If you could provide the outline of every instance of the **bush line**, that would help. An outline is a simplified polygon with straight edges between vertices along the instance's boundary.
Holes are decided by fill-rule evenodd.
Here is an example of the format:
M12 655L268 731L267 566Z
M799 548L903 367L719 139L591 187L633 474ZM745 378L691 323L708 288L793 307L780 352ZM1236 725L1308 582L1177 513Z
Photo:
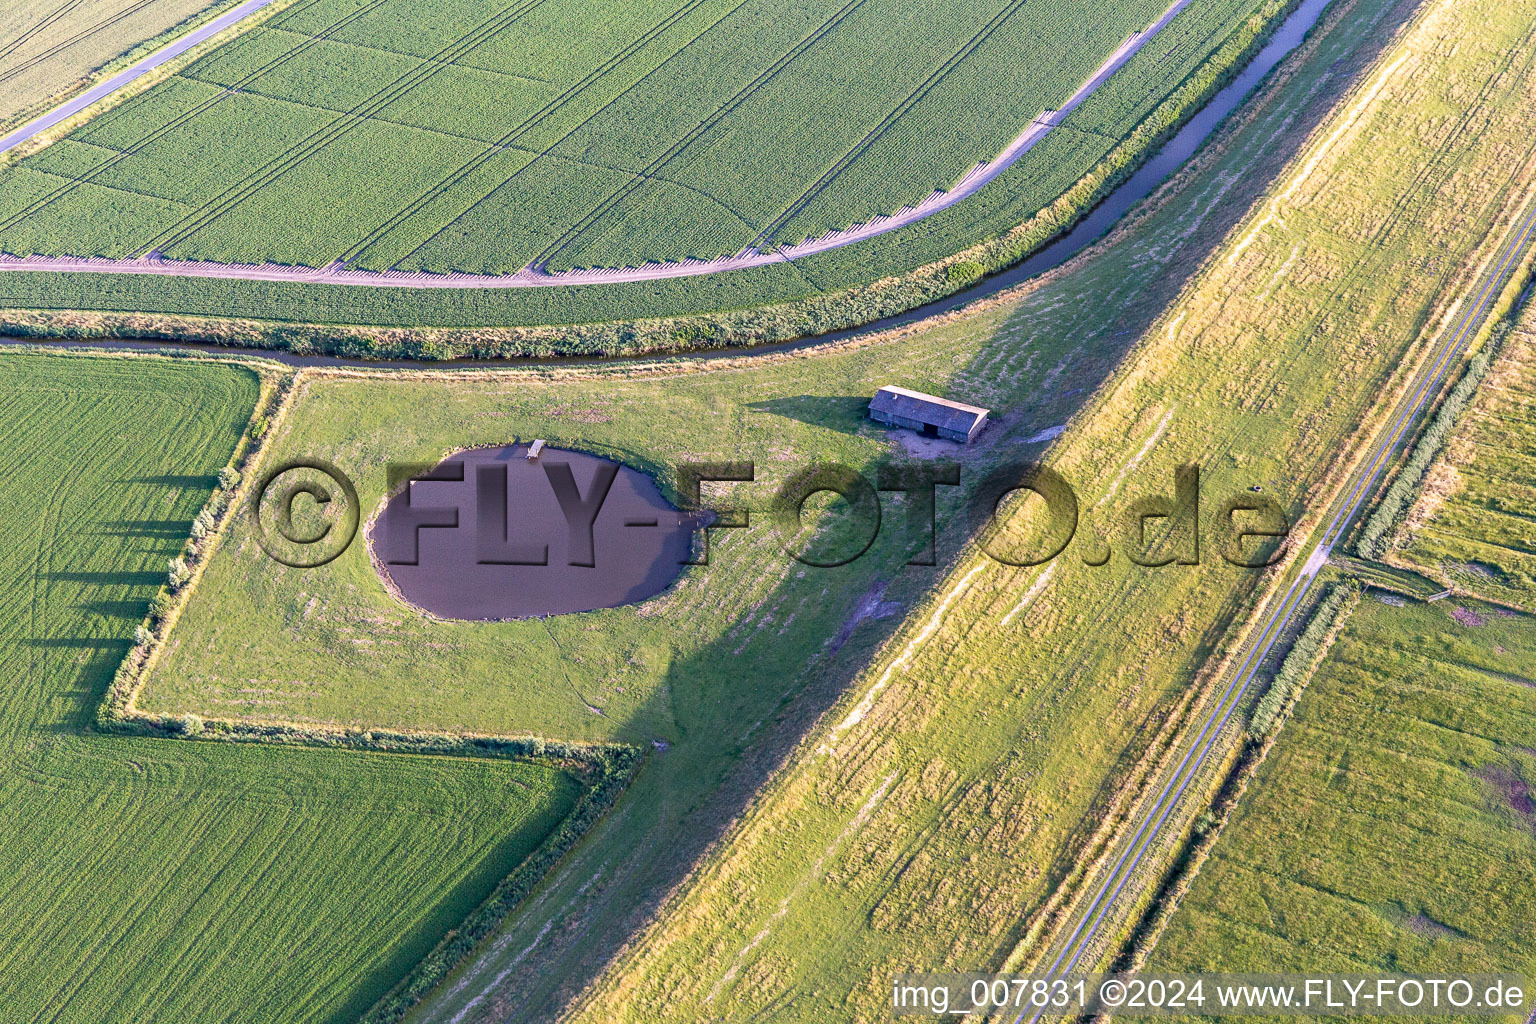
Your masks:
M1357 580L1332 584L1284 661L1273 683L1261 698L1251 718L1246 739L1210 805L1194 817L1182 848L1114 961L1112 971L1130 974L1143 969L1171 920L1276 741L1283 721L1281 713L1294 701L1322 659L1331 640L1344 625L1362 590Z
M194 519L190 536L179 554L168 561L166 581L152 598L146 616L134 631L134 643L118 667L96 712L96 728L112 732L136 731L138 715L132 706L156 655L185 604L203 563L214 548L222 528L241 504L249 487L248 471L260 453L269 423L286 402L296 379L292 372L276 376L271 367L240 363L262 379L262 393L246 430L236 445L229 462L218 472L218 481L207 502ZM145 715L155 731L165 734L200 735L205 724L197 715L190 715L173 728Z
M1469 360L1462 378L1456 383L1415 442L1409 457L1362 527L1355 546L1357 554L1366 559L1381 559L1392 545L1393 533L1405 518L1430 470L1448 444L1451 433L1460 417L1471 404L1514 324L1514 314L1523 302L1533 278L1529 255L1521 273L1514 275L1491 313L1483 332L1486 340L1479 351Z
M1273 680L1254 707L1248 727L1249 737L1260 742L1275 730L1284 712L1299 694L1321 660L1333 636L1342 625L1358 599L1361 587L1356 581L1332 584L1313 612L1302 631L1285 657Z

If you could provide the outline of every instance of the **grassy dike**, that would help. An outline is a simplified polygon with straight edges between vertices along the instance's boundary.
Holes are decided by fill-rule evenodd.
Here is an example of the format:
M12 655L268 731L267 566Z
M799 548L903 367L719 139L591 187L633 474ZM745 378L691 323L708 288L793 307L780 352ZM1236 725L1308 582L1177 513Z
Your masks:
M1530 837L1532 767L1529 742L1536 702L1527 698L1533 620L1510 609L1531 605L1531 580L1500 565L1522 546L1509 498L1536 485L1521 437L1530 333L1529 256L1497 300L1460 379L1448 390L1358 533L1362 556L1386 556L1389 565L1346 558L1340 567L1372 585L1358 623L1326 623L1322 604L1251 716L1252 743L1144 922L1127 963L1153 970L1459 971L1529 971L1533 963L1522 939L1531 908L1523 883L1536 849ZM1325 654L1307 693L1294 700L1322 650ZM1483 603L1478 593L1491 592L1504 607ZM1436 587L1426 576L1452 587L1425 600ZM1336 651L1314 641L1338 635ZM1297 719L1286 734L1278 731L1286 716ZM1393 574L1423 584L1403 588ZM1339 600L1338 583L1325 603Z
M1262 694L1249 711L1247 744L1237 751L1208 808L1195 815L1183 848L1171 860L1164 877L1113 962L1112 970L1130 972L1142 970L1174 915L1277 741L1280 730L1360 599L1361 585L1355 580L1330 582L1322 597L1316 601Z
M882 654L601 983L582 1000L576 1019L692 1019L716 1013L735 1018L792 1006L797 1019L832 1020L879 1014L890 972L909 968L983 969L1000 961L1075 864L1097 822L1115 802L1121 774L1138 759L1267 581L1206 564L1198 570L1150 572L1112 560L1108 570L1088 568L1073 552L1045 573L1020 573L968 556ZM1490 6L1432 4L1403 41L1367 74L1276 189L1161 320L1053 450L1052 463L1084 488L1084 507L1168 482L1180 462L1199 462L1216 493L1250 481L1278 494L1296 522L1321 505L1335 460L1439 327L1528 178L1531 57L1524 44L1536 25ZM1490 181L1473 205L1462 200L1466 178ZM1452 123L1433 134L1421 126L1452 111ZM1452 37L1462 49L1448 57L1441 42Z
M942 575L902 569L899 546L833 574L798 571L764 532L723 541L714 564L641 607L527 623L427 623L392 601L359 551L322 576L275 572L233 533L206 575L141 703L146 711L359 728L418 728L663 744L614 810L422 1009L415 1019L545 1018L635 936L582 1012L647 1020L742 1014L787 998L805 1020L877 1011L888 963L967 967L999 960L1066 877L1105 814L1265 579L1218 562L1195 568L1087 567L1073 548L1049 576L972 562L969 550L941 549ZM974 470L1043 449L1028 439L1073 417L1050 458L1076 484L1091 525L1115 540L1122 502L1171 489L1173 466L1198 460L1212 501L1259 482L1299 518L1312 506L1339 442L1353 432L1421 334L1434 330L1505 202L1491 185L1479 203L1449 202L1464 173L1511 175L1503 146L1532 135L1513 96L1526 70L1512 61L1522 26L1478 8L1473 30L1439 4L1412 29L1406 57L1375 87L1346 73L1381 50L1418 5L1358 1L1319 30L1239 123L1099 252L979 314L823 351L732 362L448 374L326 373L306 381L270 452L326 456L356 475L366 509L379 499L385 462L533 435L623 458L661 476L682 457L759 459L762 481L731 496L762 503L788 468L819 457L867 469L892 457L892 442L862 420L862 396L893 379L992 405L1002 423L967 459ZM1454 131L1426 139L1419 122L1439 108L1391 101L1410 87L1460 88L1467 77L1482 93ZM1241 214L1280 170L1298 127L1314 141L1274 189L1284 226ZM908 609L907 626L854 614L877 580ZM1453 30L1479 41L1451 64L1423 39ZM255 704L227 670L249 665L265 680ZM846 700L790 755L807 726L843 692ZM1383 134L1404 141L1391 162L1371 147ZM286 660L303 649L318 659L297 677ZM788 755L791 763L759 797L752 796ZM1110 372L1133 341L1137 352L1119 375Z

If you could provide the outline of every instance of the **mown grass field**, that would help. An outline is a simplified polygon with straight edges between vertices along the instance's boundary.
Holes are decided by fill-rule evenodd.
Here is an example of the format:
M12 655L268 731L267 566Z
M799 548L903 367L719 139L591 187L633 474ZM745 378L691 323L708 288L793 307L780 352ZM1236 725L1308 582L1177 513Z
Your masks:
M1149 971L1219 971L1396 972L1435 977L1444 972L1536 972L1530 934L1536 903L1530 880L1536 868L1536 681L1536 619L1484 604L1449 601L1391 606L1369 592L1324 661L1149 960Z
M0 175L0 250L13 254L134 256L152 250L170 257L324 266L343 258L363 268L505 273L536 262L554 269L733 254L750 243L793 242L919 201L996 153L1044 109L1060 105L1127 37L1161 15L1166 0L1123 0L1089 9L1056 0L982 0L963 4L885 0L709 0L579 3L569 0L426 4L411 0L301 0L155 88ZM984 205L998 232L1025 219L1075 182L1262 5L1260 0L1216 0L1195 5L1011 174Z
M1449 586L1529 611L1536 610L1536 399L1536 316L1529 308L1513 329L1472 407L1465 412L1443 458L1432 470L1424 493L1411 513L1405 531L1407 545L1390 553L1389 560L1416 568Z
M0 662L7 684L0 699L0 951L0 1004L6 1021L152 1022L354 1021L543 840L575 803L581 786L563 771L537 764L176 741L88 732L97 706L153 594L245 427L259 390L254 373L225 364L0 353L1 517L9 538L0 555Z
M1041 584L1038 573L950 559L943 573L900 568L890 547L839 571L795 568L762 529L717 540L713 563L649 604L536 623L426 623L388 598L359 549L308 575L268 564L237 526L200 585L141 704L150 711L537 732L592 739L663 740L623 801L494 942L418 1015L420 1020L539 1019L597 972L728 821L747 813L584 1005L583 1019L695 1019L792 1007L796 1020L842 1020L878 1012L892 964L968 969L1000 962L1017 944L1029 916L1072 871L1088 832L1264 578L1213 559L1198 568L1085 567L1075 546ZM683 457L756 459L762 483L730 492L760 502L791 466L831 457L865 470L894 456L893 443L861 419L863 402L879 383L900 382L992 406L1002 423L966 460L974 469L1043 451L1027 439L1081 412L1051 454L1118 551L1121 502L1171 490L1174 465L1200 462L1209 504L1258 482L1297 517L1306 511L1337 450L1433 320L1496 222L1529 154L1531 72L1519 42L1535 28L1491 4L1463 10L1440 3L1375 89L1368 80L1321 133L1322 145L1275 186L1283 220L1241 217L1298 142L1350 88L1355 61L1375 53L1418 5L1359 1L1339 9L1245 122L1111 249L998 308L867 348L714 367L484 373L464 381L409 374L310 378L274 437L270 458L318 454L352 472L371 512L390 459L432 461L455 446L540 436L661 471ZM907 618L859 622L831 648L877 577ZM848 695L758 801L752 795L818 713ZM1080 408L1138 337L1135 364ZM254 665L260 693L242 694L236 666ZM306 646L322 657L296 682L291 670Z
M182 22L222 3L217 0L15 0L0 10L0 126L6 126L51 103L98 68L126 54Z

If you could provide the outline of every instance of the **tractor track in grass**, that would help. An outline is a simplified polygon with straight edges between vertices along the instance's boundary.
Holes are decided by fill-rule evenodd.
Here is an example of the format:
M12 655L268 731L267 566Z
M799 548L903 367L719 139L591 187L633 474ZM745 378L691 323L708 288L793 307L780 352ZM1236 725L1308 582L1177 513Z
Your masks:
M645 264L633 267L548 271L539 260L511 275L361 270L350 267L344 259L319 268L270 264L245 264L165 258L156 249L135 258L0 255L0 271L40 271L171 276L337 285L425 289L507 289L638 282L699 276L784 263L840 248L912 225L968 199L1017 162L1165 28L1194 0L1174 0L1150 26L1128 37L1059 109L1043 111L995 157L977 164L951 187L891 214L795 244L765 251L750 245L734 256L718 259ZM0 140L0 153L42 132L195 45L191 35L144 60L107 83ZM224 28L274 0L251 0L192 36ZM51 193L10 218L5 227L58 197ZM96 168L83 179L73 180L56 191L62 195L103 168ZM650 180L642 173L635 181Z

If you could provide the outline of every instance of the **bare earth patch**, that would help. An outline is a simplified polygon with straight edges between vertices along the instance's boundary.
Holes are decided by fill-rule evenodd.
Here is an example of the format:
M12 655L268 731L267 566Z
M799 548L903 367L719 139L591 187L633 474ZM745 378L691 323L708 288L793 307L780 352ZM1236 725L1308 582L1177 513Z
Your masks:
M1486 619L1480 615L1464 607L1457 606L1450 613L1452 618L1462 625L1471 628L1481 627L1486 624Z
M1532 826L1536 828L1536 793L1527 781L1506 767L1491 764L1475 774L1477 778L1491 786L1507 806L1529 821Z

